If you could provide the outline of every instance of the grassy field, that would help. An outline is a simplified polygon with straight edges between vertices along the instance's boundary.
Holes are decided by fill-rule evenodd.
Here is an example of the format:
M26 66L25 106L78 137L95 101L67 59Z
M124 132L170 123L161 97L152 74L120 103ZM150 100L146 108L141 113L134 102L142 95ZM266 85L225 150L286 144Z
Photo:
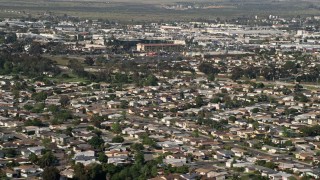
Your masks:
M44 57L48 58L56 62L58 64L56 65L67 66L69 61L74 59L78 61L80 62L78 63L83 63L83 58L79 58L64 56L54 56L44 55Z
M52 78L49 78L49 79L58 83L64 83L77 82L81 82L86 83L90 81L84 78L78 77L77 75L70 73L64 73L66 74L70 77L69 78L63 77L60 75L56 77Z
M69 70L62 70L62 73L58 76L51 78L48 79L53 80L53 81L61 83L72 82L88 82L88 80L84 78L78 76L74 74ZM72 60L76 60L80 62L78 63L83 63L83 59L82 58L78 58L65 56L54 56L44 55L42 56L52 60L53 61L55 61L57 65L62 66L67 66L69 61ZM69 76L67 77L63 76L62 74L65 74Z
M25 16L29 13L33 15L43 14L45 12L53 12L57 14L65 14L82 17L83 18L100 18L112 20L127 21L157 21L162 20L166 21L175 20L195 20L200 18L205 19L212 19L218 17L223 18L227 18L243 16L264 15L270 15L270 14L283 16L312 15L320 15L320 8L311 8L314 7L320 7L318 0L289 0L285 1L267 0L200 0L196 1L192 0L124 0L74 0L76 1L68 0L0 0L0 17L13 16ZM170 10L162 8L162 5L167 5L180 4L182 3L196 4L198 5L205 4L215 6L222 6L222 8L202 9L192 9L183 11L177 10Z

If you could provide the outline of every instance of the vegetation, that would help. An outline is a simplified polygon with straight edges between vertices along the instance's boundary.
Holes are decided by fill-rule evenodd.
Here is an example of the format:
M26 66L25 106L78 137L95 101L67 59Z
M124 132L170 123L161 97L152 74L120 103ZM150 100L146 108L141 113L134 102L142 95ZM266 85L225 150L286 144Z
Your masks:
M60 178L60 173L58 169L54 167L46 167L43 172L42 175L43 180L59 180Z
M319 136L320 134L320 125L315 125L310 127L306 126L302 127L300 130L304 136L312 136L310 137Z
M118 136L113 137L111 142L114 143L120 143L124 142L124 138L123 137L118 135Z
M255 162L257 163L255 164L262 166L272 169L278 168L277 167L277 165L273 162L267 162L264 160L259 160Z
M51 166L56 165L57 161L57 158L55 157L51 151L46 152L44 155L41 156L43 157L39 158L36 164L37 164L41 167L43 168Z
M121 131L121 127L119 123L120 122L115 122L117 123L113 123L111 128L112 132L116 134L120 134L122 130Z
M54 62L46 58L44 58L40 56L26 55L12 55L8 53L3 52L1 53L0 54L0 74L18 74L25 75L31 77L35 77L42 76L45 74L49 74L56 75L60 73L60 69L54 64Z
M108 157L102 152L101 151L98 155L98 160L102 163L107 163L108 161Z
M104 140L99 136L95 136L91 138L88 142L91 146L97 149L101 148L103 146L104 142Z
M152 147L156 147L156 142L146 134L145 134L141 136L142 142L142 144L147 145Z
M223 120L221 121L216 121L204 118L200 118L197 120L197 124L204 125L208 126L209 127L213 128L217 130L224 130L226 125L228 124L228 121Z
M35 120L28 120L24 122L24 125L27 126L38 126L39 127L44 126L43 122L37 119L33 119Z
M60 14L66 14L73 16L79 16L83 18L96 19L102 18L110 20L123 21L129 22L134 21L170 21L178 19L181 20L208 19L215 17L220 17L224 18L229 17L253 16L257 14L266 15L273 14L277 14L281 16L296 16L297 14L306 15L317 15L318 9L309 7L317 7L316 1L312 2L304 3L300 1L294 0L293 3L285 1L275 2L270 0L262 1L246 1L242 3L234 3L234 1L209 1L212 3L217 3L221 8L213 9L193 9L185 11L173 10L168 10L161 8L161 4L173 5L177 3L167 0L162 1L160 2L155 0L147 1L142 0L134 1L124 0L122 4L115 3L115 0L111 0L110 3L104 3L101 1L94 1L89 4L82 1L58 1L41 2L33 0L25 2L18 1L2 0L1 3L5 4L5 8L12 10L30 12L33 16L43 12L50 11ZM24 14L16 14L8 12L4 16L21 16ZM194 1L188 0L184 0L183 3L189 3ZM200 6L202 3L199 2Z
M16 150L12 148L7 148L9 149L4 149L4 153L7 158L13 158L17 156L18 155Z

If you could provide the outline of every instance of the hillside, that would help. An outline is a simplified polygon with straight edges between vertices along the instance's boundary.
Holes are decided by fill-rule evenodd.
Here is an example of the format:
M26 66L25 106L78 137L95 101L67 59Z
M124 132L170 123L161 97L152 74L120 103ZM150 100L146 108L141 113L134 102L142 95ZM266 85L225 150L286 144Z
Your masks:
M29 13L33 15L43 14L45 12L52 12L56 14L65 14L87 18L99 18L124 21L143 21L166 20L193 20L201 18L210 19L218 17L223 18L237 17L241 16L266 15L294 16L301 15L320 15L320 6L317 0L263 0L200 0L196 1L192 0L134 0L109 0L107 1L97 0L15 0L0 0L0 16L4 17L11 16L25 16Z

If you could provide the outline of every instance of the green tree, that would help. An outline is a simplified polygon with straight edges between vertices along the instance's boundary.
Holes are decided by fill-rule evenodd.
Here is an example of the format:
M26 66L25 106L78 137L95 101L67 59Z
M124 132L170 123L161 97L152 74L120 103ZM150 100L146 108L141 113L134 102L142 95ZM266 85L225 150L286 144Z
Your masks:
M294 115L298 113L298 110L293 108L290 108L285 110L285 113L288 117L290 115Z
M8 74L12 72L13 66L12 62L6 61L3 66L4 72L4 74Z
M97 83L98 84L93 84L92 87L94 89L100 89L101 87L101 85Z
M100 152L98 155L98 160L103 163L107 163L108 161L108 157L104 154L106 153Z
M185 98L184 92L183 91L180 91L179 95L180 93L180 98L183 99Z
M205 62L204 62L200 64L198 68L199 70L200 71L205 74L208 75L213 75L218 73L219 71L219 70L213 67L212 64Z
M39 159L37 155L33 153L31 153L28 158L30 162L33 162L31 163L36 164L37 163Z
M94 163L95 164L91 164L88 168L88 170L86 174L87 174L88 179L93 180L99 180L104 179L106 178L106 174L103 170L102 165Z
M26 110L29 111L33 109L33 106L28 104L26 104L22 107Z
M155 76L151 74L152 75L150 75L146 78L144 82L144 86L157 86L158 84L158 80Z
M112 138L112 143L120 143L124 142L124 138L121 136L116 136Z
M15 33L11 33L7 34L5 39L5 43L10 44L8 43L13 43L17 41L17 37Z
M261 110L258 108L254 108L250 111L253 113L257 113Z
M179 173L184 174L189 172L189 167L184 165L184 166L177 167L176 169L176 173Z
M303 90L303 86L299 84L296 84L294 87L294 92L299 92Z
M65 95L62 95L60 98L59 102L60 102L63 107L67 106L68 105L70 101L69 96Z
M195 137L199 137L199 132L200 131L196 130L192 132L192 136Z
M40 158L38 162L39 166L43 168L46 167L51 166L57 163L58 160L57 159L53 154L51 151L46 152L41 158Z
M84 63L88 65L88 66L92 66L94 63L94 61L92 57L87 57L89 56L85 57Z
M120 108L125 109L129 108L128 107L128 102L124 100L122 100L120 106Z
M277 167L277 165L273 162L267 162L264 160L259 160L255 162L257 163L255 164L262 166L272 169L278 168Z
M49 105L47 108L50 112L55 113L59 111L60 110L59 106L53 105Z
M43 50L40 43L32 43L29 49L29 54L35 55L39 55L43 53Z
M151 175L152 177L156 177L158 175L158 171L157 166L152 166L151 171Z
M148 146L155 147L156 146L156 142L151 138L148 136L144 136L142 139L142 143L145 145L150 145Z
M46 100L47 98L47 93L43 92L38 92L40 93L36 93L32 94L32 98L36 101L38 102L42 102Z
M117 83L128 83L129 81L128 75L127 74L117 73L116 73L114 77L114 81L112 82Z
M7 176L4 170L0 169L0 179L6 180L7 178Z
M126 120L127 118L127 113L124 109L121 113L122 117L122 120Z
M204 102L201 96L198 95L195 99L195 103L197 107L200 107L204 105Z
M134 157L136 165L137 164L143 164L145 160L144 158L144 154L141 152L136 152Z
M255 130L259 128L259 123L257 121L253 121L255 122L252 122L253 129L255 129Z
M116 134L120 134L122 130L119 122L115 122L117 123L113 123L111 128L112 132Z
M309 127L307 126L301 127L300 130L304 136L312 136L310 137L319 136L320 134L320 125L316 125Z
M213 74L209 74L207 77L208 81L214 81L215 79L215 75Z
M15 158L13 157L17 156L17 151L16 150L12 148L7 148L9 149L4 149L4 153L7 158Z
M97 149L101 148L104 143L104 141L101 137L97 136L93 136L88 142L90 145Z
M99 56L98 58L97 56L96 63L97 65L101 65L107 62L107 59L103 56Z
M244 72L240 67L236 67L232 70L231 79L235 81L239 79L243 76Z
M58 169L54 167L46 167L43 172L42 175L43 180L59 180L60 178L60 173Z
M84 165L80 163L76 163L78 164L74 165L74 178L77 180L89 180L89 178L87 178L86 171Z
M236 117L234 116L230 116L228 119L233 122L235 122L236 121Z
M49 138L45 138L41 140L42 145L45 146L48 150L49 145L51 144L51 140Z
M88 75L86 71L85 72L83 65L81 63L80 64L78 60L74 59L73 59L69 61L68 66L75 74L81 77L86 77Z
M141 151L145 148L144 147L141 143L135 143L131 145L131 149L133 149L135 151Z
M265 167L272 169L274 169L278 167L274 162L266 162Z

